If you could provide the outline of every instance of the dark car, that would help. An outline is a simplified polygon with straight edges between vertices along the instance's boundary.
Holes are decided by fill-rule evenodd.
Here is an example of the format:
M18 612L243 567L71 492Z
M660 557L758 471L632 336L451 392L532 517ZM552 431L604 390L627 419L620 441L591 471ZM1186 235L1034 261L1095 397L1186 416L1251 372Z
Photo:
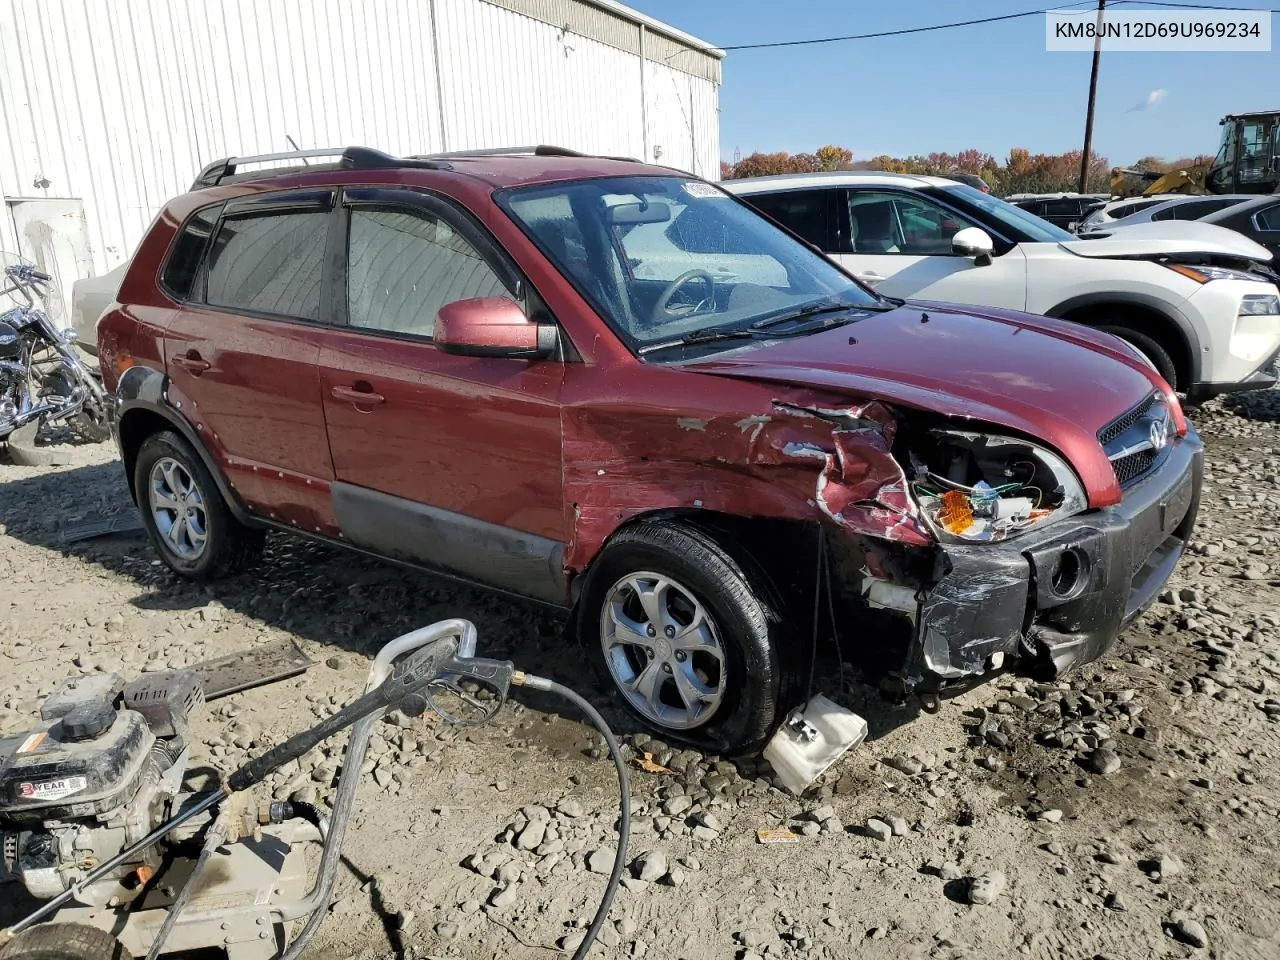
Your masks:
M1106 201L1100 198L1078 195L1064 195L1053 197L1040 197L1012 200L1015 205L1064 229L1075 231L1077 227L1089 214L1102 207Z
M955 181L966 184L984 193L990 193L990 187L982 177L974 174L960 173L946 174L946 178Z
M1271 264L1272 269L1280 273L1280 195L1270 195L1238 203L1200 218L1204 222L1231 229L1243 234L1271 251L1275 258Z
M900 692L927 696L1015 663L1053 673L1099 657L1169 578L1198 512L1202 446L1167 386L1128 346L1106 334L1014 311L887 300L717 186L669 169L563 151L402 159L349 147L340 163L243 174L235 160L217 162L156 218L98 328L103 379L116 398L115 429L130 488L157 553L179 575L202 580L239 570L261 553L265 530L287 531L444 574L566 610L572 629L636 715L665 735L722 751L759 745L791 705L808 696L815 642L837 631L855 657Z

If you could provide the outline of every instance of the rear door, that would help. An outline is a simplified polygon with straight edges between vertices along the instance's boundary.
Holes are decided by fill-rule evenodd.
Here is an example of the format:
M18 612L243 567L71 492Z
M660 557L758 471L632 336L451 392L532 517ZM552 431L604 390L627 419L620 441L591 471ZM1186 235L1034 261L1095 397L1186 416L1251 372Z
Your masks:
M741 198L766 215L784 226L823 253L830 253L840 250L845 239L840 236L839 229L840 218L836 216L835 207L840 198L840 191L828 188L797 190L766 194L746 194Z
M327 488L333 472L328 450L317 367L324 303L324 259L335 193L315 190L252 197L228 202L214 224L208 211L197 213L188 226L211 232L180 308L165 332L164 345L171 401L192 424L205 445L218 460L242 501L256 514L312 532L333 532Z
M952 252L952 238L959 230L978 225L957 211L921 194L909 191L853 187L845 190L845 200L836 210L842 221L841 234L849 238L846 247L832 257L860 280L886 296L947 301L1024 309L1026 302L1026 261L1018 246L1005 245L987 265L976 265L975 259Z
M567 523L563 508L559 395L564 368L561 362L460 356L442 353L431 340L437 312L445 304L475 297L504 296L529 304L515 269L476 221L443 197L412 189L347 189L340 212L346 269L335 285L338 326L329 332L319 359L321 386L336 479L333 490L334 512L343 537L359 547L453 572L503 589L556 602L565 600L561 556Z

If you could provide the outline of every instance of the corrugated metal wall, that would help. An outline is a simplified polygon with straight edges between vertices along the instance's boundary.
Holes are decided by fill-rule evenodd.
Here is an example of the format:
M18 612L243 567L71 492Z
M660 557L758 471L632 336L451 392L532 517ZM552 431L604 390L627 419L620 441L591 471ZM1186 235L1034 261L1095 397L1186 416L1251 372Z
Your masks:
M641 61L638 55L481 0L0 0L0 192L6 198L80 198L83 204L93 272L102 273L128 258L161 204L186 189L201 165L215 158L292 149L362 143L400 154L549 142L593 152L643 156L647 142L642 117L648 115L649 158L661 147L661 162L714 178L718 175L718 85L705 77L707 56L650 33L668 63L647 62L642 99ZM8 203L0 215L0 251L20 247Z

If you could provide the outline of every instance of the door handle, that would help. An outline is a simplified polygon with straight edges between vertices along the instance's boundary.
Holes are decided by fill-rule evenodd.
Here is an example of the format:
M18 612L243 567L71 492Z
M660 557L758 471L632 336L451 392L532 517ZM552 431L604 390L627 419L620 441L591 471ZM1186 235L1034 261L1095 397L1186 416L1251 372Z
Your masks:
M869 285L872 285L885 279L883 275L870 271L854 273L853 276L858 280Z
M185 370L194 376L198 376L211 368L211 363L201 358L198 352L194 351L190 351L185 355L174 358L173 363L177 366Z
M336 399L349 402L358 405L379 405L385 403L385 397L370 390L362 389L340 385L336 385L331 388L331 395Z

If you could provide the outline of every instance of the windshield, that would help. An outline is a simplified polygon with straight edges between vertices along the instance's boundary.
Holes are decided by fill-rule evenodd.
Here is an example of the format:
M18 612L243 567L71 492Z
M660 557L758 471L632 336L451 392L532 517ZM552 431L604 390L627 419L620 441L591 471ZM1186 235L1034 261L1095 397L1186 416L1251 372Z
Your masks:
M983 212L1019 237L1031 242L1061 242L1076 239L1072 234L1017 206L962 184L941 187L941 192Z
M665 177L628 177L569 182L510 190L497 200L633 350L702 332L715 333L762 328L772 319L851 307L881 308L885 302L843 274L826 259L712 185L699 181ZM722 337L695 338L703 344Z

